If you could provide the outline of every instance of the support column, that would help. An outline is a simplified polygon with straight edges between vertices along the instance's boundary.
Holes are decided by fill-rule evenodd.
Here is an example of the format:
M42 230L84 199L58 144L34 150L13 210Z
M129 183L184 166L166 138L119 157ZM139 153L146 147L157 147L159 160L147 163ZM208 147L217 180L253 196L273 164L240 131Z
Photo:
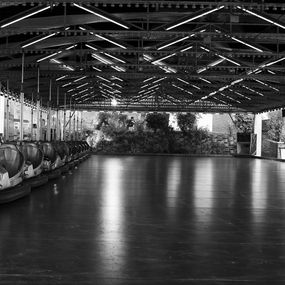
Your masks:
M33 117L34 113L33 115L34 111L34 105L33 98L33 94L32 92L32 96L31 111L31 139L32 141L34 137L33 130Z
M51 139L51 98L52 86L52 82L50 79L49 88L49 97L48 104L47 121L47 141L50 141Z
M0 141L0 146L2 142L3 139L4 141L4 137L5 121L5 97L1 95L0 96L0 132L1 136ZM0 91L1 89L1 80L0 82Z
M256 114L254 118L254 132L256 135L256 156L261 156L262 144L262 115L260 114Z
M63 140L66 141L66 93L64 93L64 111L63 126Z
M40 101L40 91L39 87L40 71L39 67L38 66L37 81L37 85L36 108L36 122L37 127L36 134L36 139L37 141L41 140L42 129L41 122L41 118Z
M75 142L77 139L76 135L77 137L76 130L76 108L74 103L74 109L73 124L73 137Z
M71 134L71 122L72 118L71 109L71 100L72 100L70 97L70 103L69 118L69 139L70 141L72 137Z
M59 116L59 86L57 86L57 103L56 118L56 135L55 139L58 140L60 140L60 131Z
M20 141L24 140L23 139L23 120L24 102L24 65L25 55L23 51L22 56L22 68L21 81L20 98Z
M9 141L10 140L9 135L9 131L10 115L10 109L9 111L10 104L10 100L9 95L10 97L9 84L9 79L7 79L7 93L6 110L6 125L5 129L6 129L5 137L5 141Z
M77 132L76 130L77 134L76 139L78 141L80 139L79 134L79 111L77 111Z

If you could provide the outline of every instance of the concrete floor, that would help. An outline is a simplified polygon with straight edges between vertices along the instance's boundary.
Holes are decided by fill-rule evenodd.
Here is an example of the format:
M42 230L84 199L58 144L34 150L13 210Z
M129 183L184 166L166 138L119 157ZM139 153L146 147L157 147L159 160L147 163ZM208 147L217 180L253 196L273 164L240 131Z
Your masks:
M71 174L49 183L42 187L33 191L31 196L12 203L0 206L0 284L90 284L95 285L116 284L212 284L285 284L285 163L275 161L257 160L242 158L208 158L164 156L98 156L94 155Z

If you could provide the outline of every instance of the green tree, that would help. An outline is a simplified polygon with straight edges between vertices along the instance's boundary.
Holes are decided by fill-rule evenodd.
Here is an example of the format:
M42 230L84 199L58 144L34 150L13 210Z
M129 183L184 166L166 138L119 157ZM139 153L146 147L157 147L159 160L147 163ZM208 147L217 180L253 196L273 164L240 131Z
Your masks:
M195 129L195 127L197 120L196 115L192 113L187 113L185 114L179 113L177 117L177 119L178 125L182 132L185 134Z
M151 129L155 132L159 129L159 130L166 131L168 130L168 126L169 120L168 116L166 114L156 113L148 113L146 119L147 127Z

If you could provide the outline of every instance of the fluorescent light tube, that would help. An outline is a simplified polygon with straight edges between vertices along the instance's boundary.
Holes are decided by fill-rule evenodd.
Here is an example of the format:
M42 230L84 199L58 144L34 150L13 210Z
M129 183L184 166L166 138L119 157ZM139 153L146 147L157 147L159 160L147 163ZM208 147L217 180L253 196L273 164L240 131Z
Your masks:
M50 34L46 36L33 41L22 46L22 48L25 48L29 46L34 45L34 44L44 40L53 36L59 33L53 33L51 34Z
M120 62L125 63L127 63L125 61L118 58L112 55L105 52L102 53Z
M62 76L56 79L56 81L58 81L67 77L67 75L63 75L65 76Z
M245 42L234 37L231 37L233 40L243 44L259 52L263 52L264 51L252 45Z
M95 34L96 36L104 40L114 44L115 45L120 47L124 49L126 49L128 48L116 42L101 35L97 34Z
M164 57L154 61L151 63L155 64L166 59L171 57L177 54L175 53L168 55Z
M97 75L96 77L101 79L109 83L111 83L111 81L103 77Z
M13 24L17 22L32 16L39 13L44 11L50 8L52 6L48 5L50 6L47 6L31 13L21 17L17 19L11 21L5 24L1 25L1 28L3 28Z
M113 23L118 25L126 29L129 29L129 27L114 20L110 18L98 13L87 8L82 6L75 3L73 3L73 5L81 9L93 14L106 20Z
M190 18L181 22L171 26L167 28L166 29L166 30L170 30L174 28L189 22L204 16L214 12L223 8L225 7L223 6L219 6L219 7L212 9L201 14Z
M91 49L97 51L98 49L88 44L86 44L84 45Z
M254 12L247 9L243 8L239 6L236 7L250 14L259 18L272 24L282 28L285 29L285 26L278 23L269 19Z
M57 52L49 55L38 60L36 61L39 62L40 62L47 59L52 57L62 52L60 51L61 52Z
M82 77L81 77L73 81L73 82L77 82L86 78L88 76L84 76Z
M93 69L97 71L101 72L102 70L96 67L92 66Z
M184 52L188 50L193 48L193 46L190 46L185 48L181 50L180 51L180 52Z
M180 39L178 39L174 41L160 47L157 49L160 50L170 46L174 44L185 40L189 38L191 36L188 36L184 37Z

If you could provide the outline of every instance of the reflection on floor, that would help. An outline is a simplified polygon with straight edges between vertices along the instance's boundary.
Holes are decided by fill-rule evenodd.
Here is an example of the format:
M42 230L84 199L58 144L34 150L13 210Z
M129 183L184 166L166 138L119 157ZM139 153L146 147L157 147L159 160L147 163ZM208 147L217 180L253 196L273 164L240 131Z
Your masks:
M35 191L29 197L7 205L0 205L0 284L103 284L212 284L285 284L285 164L281 162L233 158L208 158L143 156L139 157L125 156L93 156L70 174Z

